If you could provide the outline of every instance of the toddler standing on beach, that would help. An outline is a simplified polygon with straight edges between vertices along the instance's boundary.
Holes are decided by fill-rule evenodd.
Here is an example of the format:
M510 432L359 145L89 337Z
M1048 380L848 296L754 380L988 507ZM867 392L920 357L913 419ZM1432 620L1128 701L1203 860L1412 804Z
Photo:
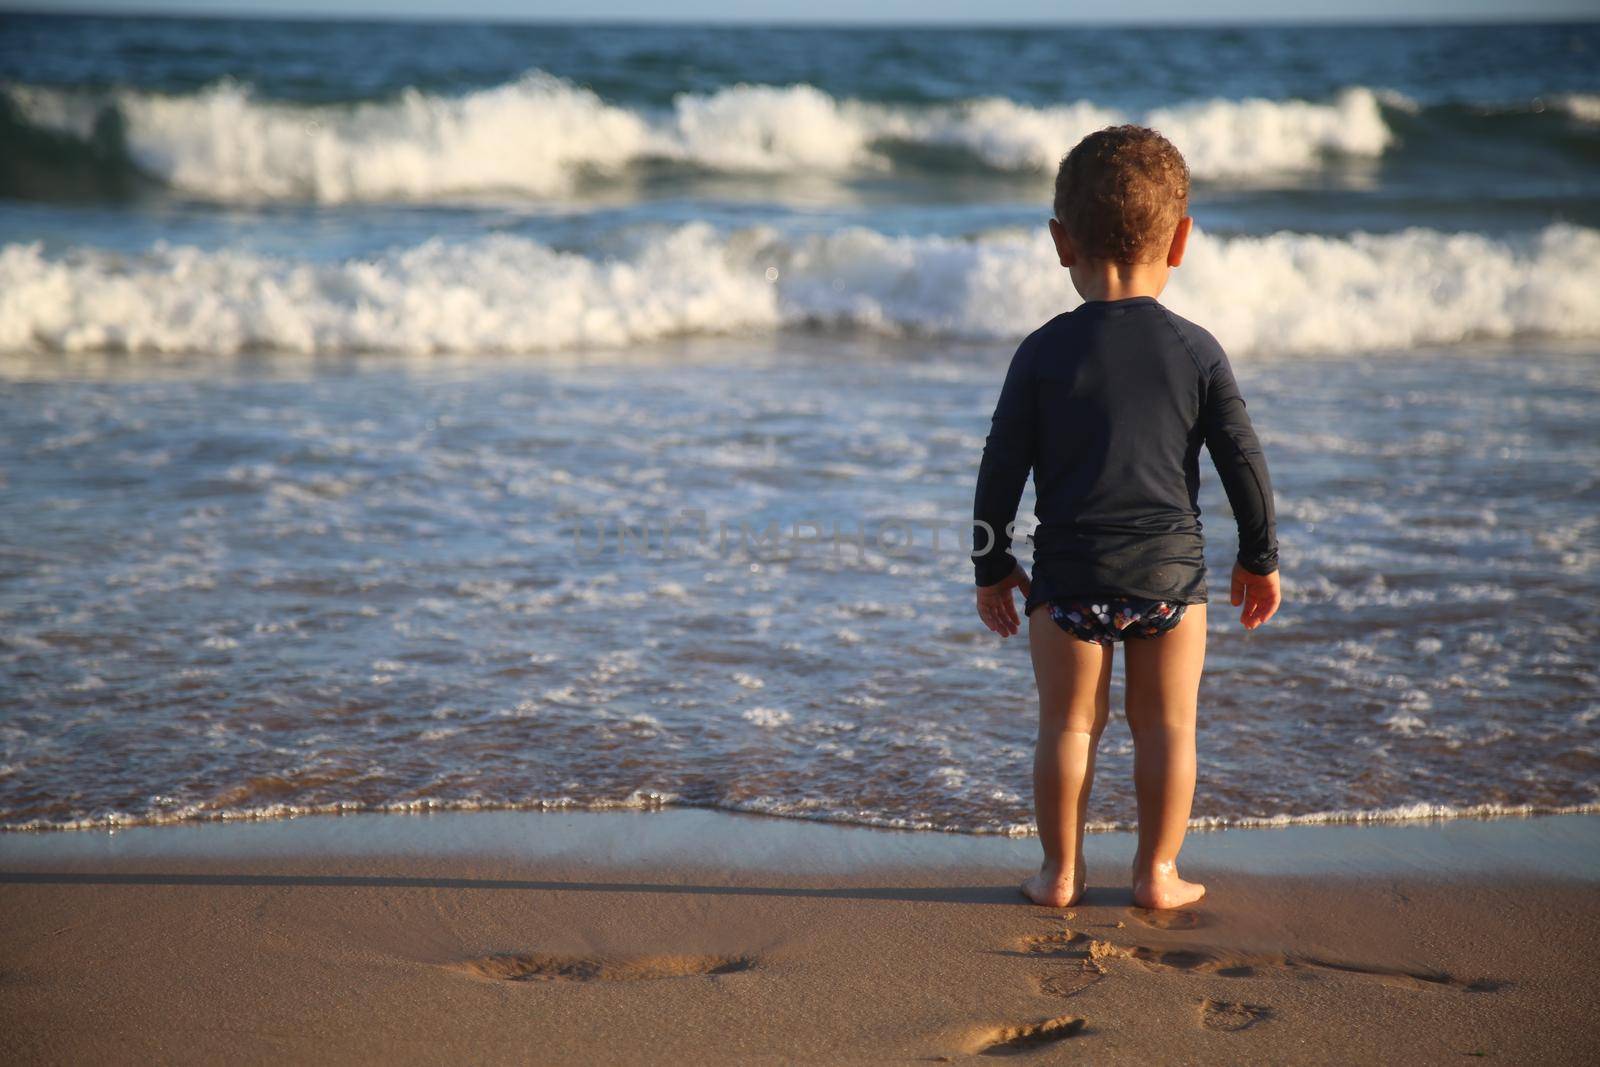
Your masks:
M1180 152L1154 130L1124 125L1089 134L1063 159L1057 177L1050 233L1084 304L1047 322L1021 342L1007 373L983 454L975 500L977 611L987 627L1005 637L1020 631L1012 588L1023 592L1040 710L1034 769L1035 809L1045 862L1021 887L1025 895L1042 906L1071 906L1084 890L1082 840L1097 746L1109 716L1109 690L1115 643L1124 642L1127 718L1135 746L1138 842L1132 873L1133 901L1145 908L1174 908L1200 899L1204 886L1181 879L1175 866L1189 818L1195 781L1195 710L1205 651L1207 594L1198 501L1198 454L1204 444L1216 467L1239 527L1239 549L1229 592L1247 630L1268 621L1280 604L1274 507L1267 467L1225 354L1210 333L1164 308L1157 299L1184 253L1192 222L1187 215L1189 172ZM1010 554L1010 530L1031 468L1037 497L1032 580Z

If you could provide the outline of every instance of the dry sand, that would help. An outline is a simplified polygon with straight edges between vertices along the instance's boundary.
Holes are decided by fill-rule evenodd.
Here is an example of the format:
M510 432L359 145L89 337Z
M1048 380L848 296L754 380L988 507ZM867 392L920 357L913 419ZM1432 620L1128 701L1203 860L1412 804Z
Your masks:
M1040 1062L1442 1062L1591 1063L1599 1061L1600 820L1593 816L1416 826L1236 831L1191 836L1185 871L1210 887L1200 907L1159 915L1131 908L1122 876L1132 845L1123 834L1093 837L1089 897L1073 910L1030 906L1014 888L1032 864L1036 842L862 830L699 812L368 817L0 837L0 1047L7 1062L267 1062L592 1063L929 1062L1008 1054Z

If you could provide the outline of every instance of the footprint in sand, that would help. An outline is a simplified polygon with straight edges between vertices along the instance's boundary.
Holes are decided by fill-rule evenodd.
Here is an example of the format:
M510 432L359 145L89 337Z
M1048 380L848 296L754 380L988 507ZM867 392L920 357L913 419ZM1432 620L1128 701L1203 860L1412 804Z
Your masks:
M1236 1002L1227 1002L1207 998L1201 1001L1201 1020L1204 1027L1213 1031L1234 1032L1246 1030L1273 1017L1274 1013L1270 1007Z
M1039 991L1045 995L1061 998L1074 996L1103 978L1106 972L1104 966L1094 959L1084 958L1072 969L1047 976L1039 980Z
M1091 953L1092 942L1088 937L1065 927L1046 934L1024 937L1017 946L1017 951L1023 954L1073 961L1073 965L1066 969L1037 979L1039 991L1045 995L1062 998L1073 996L1105 977L1106 969Z
M1063 998L1075 996L1107 975L1106 960L1132 960L1147 967L1228 978L1256 977L1268 970L1332 971L1366 976L1384 983L1409 988L1449 987L1469 992L1488 992L1504 987L1494 980L1465 981L1443 972L1358 964L1294 954L1247 952L1212 946L1164 947L1119 944L1094 938L1064 926L1045 933L1025 936L1015 943L1016 954L1075 962L1070 968L1037 979L1040 994ZM968 1046L971 1052L984 1055L1012 1055L1080 1034L1086 1021L1076 1016L1059 1016L1042 1022L985 1029L974 1034ZM1207 1030L1239 1033L1276 1017L1270 1006L1205 998L1200 1003L1200 1022ZM1134 908L1128 911L1134 920L1156 929L1195 929L1205 922L1196 912L1160 912Z
M748 970L755 965L754 959L746 956L667 955L620 958L539 954L495 954L446 965L451 969L486 979L523 982L532 981L617 982L728 974Z
M1355 964L1306 956L1286 956L1285 966L1300 967L1365 975L1387 984L1405 988L1449 987L1472 993L1495 992L1505 987L1507 983L1491 979L1464 980L1442 971L1428 971Z
M1023 1054L1041 1046L1078 1036L1086 1024L1086 1020L1080 1017L1062 1015L1032 1023L985 1028L974 1033L970 1049L974 1054L993 1056Z
M1393 986L1416 989L1446 987L1472 992L1489 992L1502 988L1503 983L1492 980L1463 980L1444 972L1351 963L1310 956L1278 953L1251 953L1210 946L1176 947L1155 947L1139 945L1120 945L1092 939L1086 948L1092 959L1121 958L1132 959L1152 968L1229 978L1252 978L1271 970L1331 971L1361 975Z
M1016 946L1018 952L1034 955L1081 957L1086 954L1088 936L1064 927L1045 934L1025 936Z
M1128 909L1128 914L1137 921L1152 928L1165 930L1184 929L1195 929L1207 924L1199 911L1145 909L1136 907Z
M1152 968L1229 978L1251 978L1273 970L1312 972L1327 971L1360 975L1392 986L1415 989L1452 988L1475 993L1497 991L1506 984L1492 979L1466 980L1441 971L1359 964L1306 955L1239 951L1217 946L1170 946L1120 945L1063 927L1044 934L1026 936L1016 946L1020 954L1080 960L1096 964L1108 959L1131 959ZM1131 909L1138 921L1146 921L1141 909ZM1062 983L1068 989L1078 977L1075 973ZM1193 913L1164 913L1173 916ZM1095 979L1079 984L1080 989Z

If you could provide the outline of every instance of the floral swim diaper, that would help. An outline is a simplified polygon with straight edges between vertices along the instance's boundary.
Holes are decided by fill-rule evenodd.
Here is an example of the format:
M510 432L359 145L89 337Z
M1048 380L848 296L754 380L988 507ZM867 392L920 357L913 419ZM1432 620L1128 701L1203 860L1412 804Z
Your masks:
M1064 630L1075 637L1088 642L1108 645L1132 637L1145 638L1158 636L1173 629L1183 617L1187 605L1126 596L1102 597L1079 597L1050 601L1047 606L1054 621Z

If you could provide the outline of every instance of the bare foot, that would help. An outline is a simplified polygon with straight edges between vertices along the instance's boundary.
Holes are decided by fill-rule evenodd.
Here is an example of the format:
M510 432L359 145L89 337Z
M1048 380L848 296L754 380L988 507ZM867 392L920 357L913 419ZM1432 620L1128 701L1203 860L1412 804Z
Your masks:
M1033 902L1042 906L1059 908L1068 907L1076 903L1085 888L1083 875L1051 867L1048 863L1041 867L1040 872L1026 879L1020 886L1021 892Z
M1133 881L1133 898L1136 906L1154 910L1172 909L1196 902L1204 896L1205 888L1203 884L1186 881L1178 876L1175 863L1156 864L1155 870L1143 875L1136 872Z

